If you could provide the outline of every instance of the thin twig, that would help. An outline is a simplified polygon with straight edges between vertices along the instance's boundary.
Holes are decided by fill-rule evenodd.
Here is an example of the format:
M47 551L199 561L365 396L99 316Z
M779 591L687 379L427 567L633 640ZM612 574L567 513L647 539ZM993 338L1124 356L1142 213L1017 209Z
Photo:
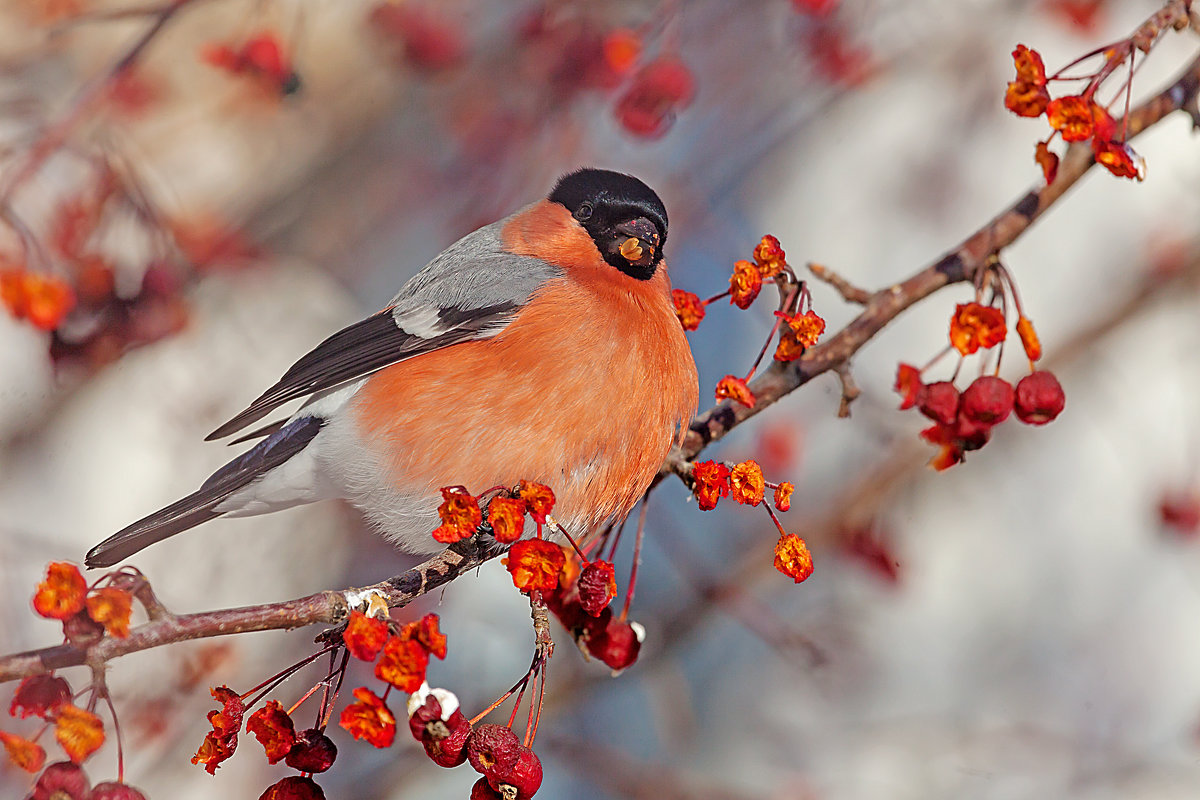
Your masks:
M871 292L856 286L834 271L818 263L808 262L807 267L814 277L829 285L839 292L843 299L849 302L861 305L867 305L872 297Z
M849 361L838 366L835 370L841 384L842 391L838 414L838 418L849 418L851 414L850 407L852 402L860 396L861 391L854 380Z

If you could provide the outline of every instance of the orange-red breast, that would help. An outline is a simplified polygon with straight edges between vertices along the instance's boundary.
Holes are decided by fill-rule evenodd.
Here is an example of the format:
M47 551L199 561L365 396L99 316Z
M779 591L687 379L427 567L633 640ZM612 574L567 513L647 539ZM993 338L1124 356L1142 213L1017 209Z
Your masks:
M626 516L652 480L671 445L690 420L698 401L696 368L672 304L663 246L667 236L667 214L659 197L639 179L620 173L586 168L562 177L548 198L470 234L443 251L407 283L384 310L333 335L294 364L279 381L241 413L209 435L208 440L234 435L288 401L309 398L293 415L249 434L263 441L213 474L197 491L116 533L86 554L88 566L111 566L151 544L216 517L254 515L327 498L345 498L405 551L432 553L441 486L464 485L473 493L526 480L547 484L556 494L555 518L577 536Z

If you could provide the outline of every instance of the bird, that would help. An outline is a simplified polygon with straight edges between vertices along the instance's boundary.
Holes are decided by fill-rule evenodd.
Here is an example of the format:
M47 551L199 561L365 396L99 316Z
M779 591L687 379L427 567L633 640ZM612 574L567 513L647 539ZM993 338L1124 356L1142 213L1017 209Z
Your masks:
M297 411L233 441L261 441L214 472L196 491L113 534L86 553L87 567L111 567L150 545L219 517L250 516L338 497L357 507L371 526L402 550L421 555L443 547L433 539L442 487L463 486L472 491L515 486L523 480L545 484L556 494L554 518L573 537L585 536L626 517L653 480L672 445L681 442L698 404L698 378L693 356L674 309L664 250L668 231L668 214L659 196L636 176L589 166L561 176L547 197L459 239L417 272L382 310L333 334L293 364L280 379L240 413L205 437L210 441L234 436L290 402L304 399Z

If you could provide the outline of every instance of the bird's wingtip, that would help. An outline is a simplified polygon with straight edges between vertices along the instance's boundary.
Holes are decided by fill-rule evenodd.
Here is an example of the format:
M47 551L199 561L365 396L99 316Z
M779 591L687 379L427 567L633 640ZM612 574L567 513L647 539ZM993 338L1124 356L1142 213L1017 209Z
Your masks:
M98 545L87 552L84 558L84 564L87 569L92 569L113 566L116 562L105 557L103 547Z

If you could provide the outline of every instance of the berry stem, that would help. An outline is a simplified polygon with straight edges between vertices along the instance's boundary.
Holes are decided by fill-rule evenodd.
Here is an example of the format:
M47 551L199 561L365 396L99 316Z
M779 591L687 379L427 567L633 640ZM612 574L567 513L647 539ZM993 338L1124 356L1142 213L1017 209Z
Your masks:
M334 709L336 705L337 698L345 676L350 655L347 649L342 654L341 662L336 670L337 680L333 687L332 691L328 696L328 704L323 696L324 712L319 724L318 728L323 732L329 724Z
M932 357L924 366L919 369L919 374L923 374L937 364L942 358L953 350L954 350L953 345L947 345L946 347Z
M759 504L765 509L781 536L786 535L786 532L769 503L764 502Z
M774 324L761 349L744 380L748 382L753 376L756 370L762 361L767 351L777 335L783 319L776 315ZM790 311L794 312L798 310L796 307L800 299L807 292L802 281L799 286L791 290L783 299L780 305L780 311L786 314Z
M647 490L642 500L642 506L639 516L629 583L626 598L619 619L622 623L626 620L634 596L639 565L641 560L641 551L648 508L648 498L651 490Z
M607 558L608 562L613 562L621 538L627 522L627 518L622 520L616 529L615 535L613 535Z
M474 726L501 705L519 689L523 689L529 677L529 673L526 673L514 686L505 692L485 709L473 718L469 720L469 725ZM513 717L515 718L515 714L516 708L514 707ZM510 727L512 721L510 718ZM520 701L518 697L518 705Z
M533 718L532 732L527 732L527 740L524 745L527 747L531 747L536 735L540 722L540 716L544 705L545 697L545 691L548 669L548 659L542 659L540 666L540 684L537 692L536 713Z
M311 663L321 656L341 646L340 644L331 644L311 655L277 673L241 695L240 698L244 703L247 709L251 708L263 699L266 695L294 673ZM255 694L253 699L247 702L246 698Z
M111 717L116 738L117 756L117 778L119 783L124 783L124 758L123 735L116 710L101 671L100 676L100 684L97 690L107 706Z

